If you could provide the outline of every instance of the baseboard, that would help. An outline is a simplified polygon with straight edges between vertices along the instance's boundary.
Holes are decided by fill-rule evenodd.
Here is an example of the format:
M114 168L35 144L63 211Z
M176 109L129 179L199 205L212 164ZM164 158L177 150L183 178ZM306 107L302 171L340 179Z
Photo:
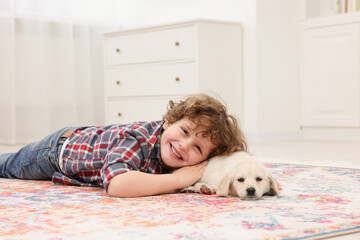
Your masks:
M15 140L16 139L0 138L0 145L23 145L34 142L39 140L40 139L28 138L18 138Z
M302 130L302 138L306 140L325 140L346 141L360 141L360 128L350 127L346 128L342 127L303 127Z
M253 132L247 132L245 131L244 133L248 142L252 142L256 143L261 142L282 141L301 140L301 131L299 130L297 131L273 131Z
M0 138L0 145L15 145L15 143L14 139L4 138Z

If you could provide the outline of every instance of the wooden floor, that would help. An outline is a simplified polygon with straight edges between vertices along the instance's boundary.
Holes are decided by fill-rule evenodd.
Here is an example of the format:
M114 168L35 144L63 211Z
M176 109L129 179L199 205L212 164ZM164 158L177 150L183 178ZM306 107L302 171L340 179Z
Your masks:
M285 142L249 143L250 152L254 153L257 156L272 160L278 162L296 163L305 164L325 166L341 167L360 168L360 142L351 141L347 142L341 141L289 141Z

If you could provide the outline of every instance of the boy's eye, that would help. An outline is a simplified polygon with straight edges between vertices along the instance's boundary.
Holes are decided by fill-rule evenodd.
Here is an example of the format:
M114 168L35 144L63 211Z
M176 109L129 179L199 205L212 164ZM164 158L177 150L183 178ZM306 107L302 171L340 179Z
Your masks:
M202 153L202 151L200 147L196 145L197 146L195 146L200 153Z
M185 128L182 128L182 129L185 135L186 134L187 136L188 132Z

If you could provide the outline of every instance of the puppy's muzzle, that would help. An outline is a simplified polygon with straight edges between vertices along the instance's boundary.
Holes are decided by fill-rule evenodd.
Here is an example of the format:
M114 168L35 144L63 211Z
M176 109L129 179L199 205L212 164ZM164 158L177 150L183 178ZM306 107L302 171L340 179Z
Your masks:
M250 187L246 189L247 195L247 196L252 197L254 196L256 191L255 188L251 187Z

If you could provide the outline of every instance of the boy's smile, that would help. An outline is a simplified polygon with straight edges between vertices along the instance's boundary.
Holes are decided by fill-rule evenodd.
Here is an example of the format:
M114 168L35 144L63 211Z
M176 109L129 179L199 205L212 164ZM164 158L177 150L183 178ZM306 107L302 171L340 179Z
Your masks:
M162 134L160 142L161 154L162 159L165 164L170 167L177 168L181 167L194 165L203 161L206 160L211 152L216 146L210 141L210 137L204 137L202 133L202 129L197 128L196 124L186 118L184 118L172 124L165 122L163 127L164 131Z
M178 160L182 160L181 154L172 146L172 145L171 143L170 146L172 152L175 156L173 157L180 159Z

